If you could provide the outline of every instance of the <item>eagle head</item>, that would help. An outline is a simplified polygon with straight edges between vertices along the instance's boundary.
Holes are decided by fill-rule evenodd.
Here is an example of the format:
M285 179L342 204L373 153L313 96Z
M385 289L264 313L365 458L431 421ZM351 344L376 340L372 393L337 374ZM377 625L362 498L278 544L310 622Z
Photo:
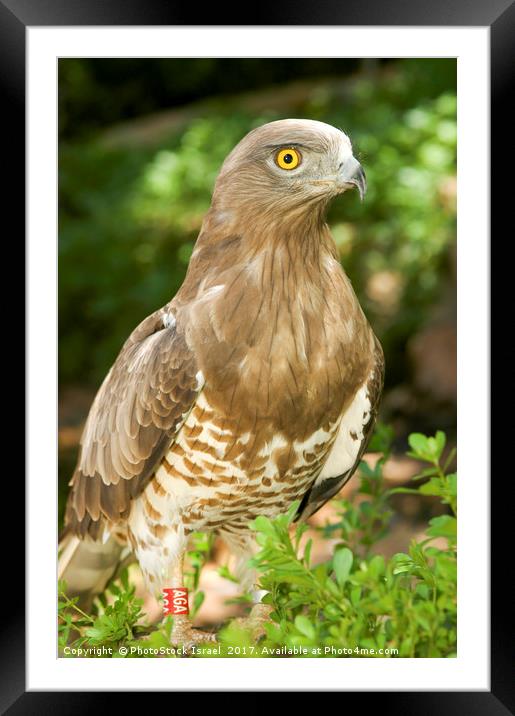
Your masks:
M357 188L362 199L366 191L365 173L358 160L354 157L349 137L341 130L320 121L300 119L286 119L268 123L249 132L236 146L227 157L218 176L212 201L219 204L223 200L225 210L245 210L248 206L263 211L312 210L316 204L325 206L330 199L350 188Z

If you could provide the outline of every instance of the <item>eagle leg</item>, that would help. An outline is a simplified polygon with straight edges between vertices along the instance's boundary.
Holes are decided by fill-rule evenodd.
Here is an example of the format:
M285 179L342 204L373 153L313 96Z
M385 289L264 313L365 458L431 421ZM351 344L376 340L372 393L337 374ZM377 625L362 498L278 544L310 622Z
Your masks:
M226 530L220 530L220 535L227 544L237 560L234 566L234 572L243 591L249 591L252 596L253 605L248 616L235 618L234 623L244 630L250 631L253 639L258 640L267 635L264 626L266 622L271 622L270 615L273 610L273 606L262 603L261 599L268 592L260 588L258 576L255 569L249 565L249 559L257 552L259 548L252 533L235 534Z
M173 615L173 623L170 641L173 646L182 646L186 652L190 652L192 647L197 644L205 642L212 642L216 641L216 633L206 632L193 628L190 617L186 615ZM178 587L182 587L183 583L183 573L184 553L183 551L171 573L172 583Z
M240 617L235 620L236 624L243 629L250 632L253 639L257 641L266 636L265 623L272 623L270 615L274 608L272 605L257 603L251 609L250 613L245 617Z

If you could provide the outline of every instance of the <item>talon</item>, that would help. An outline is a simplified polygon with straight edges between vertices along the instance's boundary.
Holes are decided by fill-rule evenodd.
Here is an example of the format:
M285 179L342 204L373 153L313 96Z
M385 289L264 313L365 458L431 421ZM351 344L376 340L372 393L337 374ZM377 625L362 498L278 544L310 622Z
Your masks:
M193 628L190 621L187 617L175 617L170 640L172 646L182 646L188 654L194 645L207 642L217 642L217 637L216 633L208 632Z
M258 603L253 606L248 616L239 618L235 620L239 626L250 631L254 639L258 640L267 635L264 626L266 623L271 621L270 616L274 606L261 603Z

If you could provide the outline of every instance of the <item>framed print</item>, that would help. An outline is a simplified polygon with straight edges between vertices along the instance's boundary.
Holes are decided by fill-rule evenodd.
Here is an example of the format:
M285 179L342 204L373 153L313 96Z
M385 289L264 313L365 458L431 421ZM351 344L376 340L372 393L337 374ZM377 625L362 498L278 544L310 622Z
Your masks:
M413 713L451 712L509 713L510 699L503 584L490 593L490 572L500 580L503 544L494 533L506 504L489 485L489 214L506 206L507 185L489 185L490 139L510 136L509 113L499 105L509 93L514 7L419 6L336 9L296 9L289 19L278 9L266 23L189 25L185 12L152 4L101 5L2 3L2 76L13 206L22 206L26 180L27 286L26 613L19 589L2 634L3 707L9 714L44 710L89 711L98 691L351 691ZM18 548L7 555L14 585L24 579Z

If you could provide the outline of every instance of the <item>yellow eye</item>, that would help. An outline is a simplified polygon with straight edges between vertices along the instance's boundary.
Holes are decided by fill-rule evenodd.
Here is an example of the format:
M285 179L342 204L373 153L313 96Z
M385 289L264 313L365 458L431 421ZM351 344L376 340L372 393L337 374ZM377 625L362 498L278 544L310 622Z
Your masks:
M296 149L292 148L286 148L278 151L275 156L275 161L278 166L283 169L287 170L291 170L297 167L300 163L301 159L301 155Z

